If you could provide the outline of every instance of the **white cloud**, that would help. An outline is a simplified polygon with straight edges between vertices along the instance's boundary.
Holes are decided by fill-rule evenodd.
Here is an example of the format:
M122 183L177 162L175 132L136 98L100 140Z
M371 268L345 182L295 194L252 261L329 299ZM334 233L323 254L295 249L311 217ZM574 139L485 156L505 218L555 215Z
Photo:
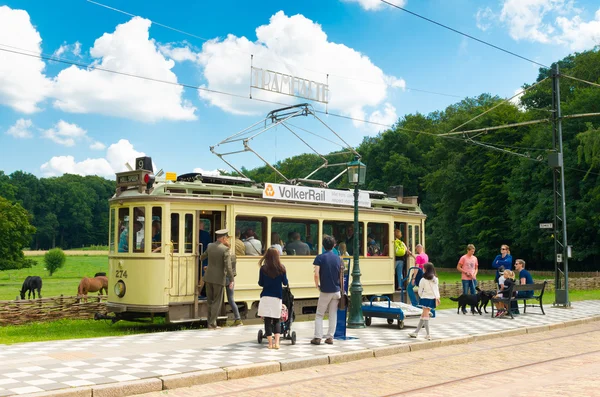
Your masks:
M595 14L595 19L589 22L583 22L579 16L576 16L571 19L564 17L557 17L556 22L562 33L558 40L562 43L568 44L571 49L575 51L580 51L590 49L597 45L600 45L600 9L598 9Z
M116 143L109 146L106 154L106 158L89 158L80 162L76 162L74 157L69 155L65 156L54 156L40 167L41 171L47 176L55 176L67 173L83 175L96 175L113 178L116 172L121 172L127 170L125 163L129 163L133 167L135 163L135 158L144 156L144 152L138 152L128 140L122 139Z
M369 121L372 122L387 125L393 125L398 121L398 117L396 112L396 108L389 103L386 103L383 112L379 110L374 111L369 117ZM372 130L377 131L388 129L389 128L381 125L375 125L371 125Z
M218 169L212 170L205 170L201 168L194 168L193 171L195 173L201 173L202 175L211 176L220 176L222 172L222 171Z
M387 75L366 56L347 46L329 41L320 25L300 15L288 17L280 10L270 18L269 24L256 28L257 42L251 42L247 38L228 35L224 40L216 39L204 43L199 58L206 79L208 88L228 92L247 97L250 75L250 54L254 54L253 66L274 70L283 73L319 82L326 82L326 73L329 73L330 102L328 108L353 117L363 117L367 108L375 108L387 99L389 88L405 88L406 82L402 79ZM199 91L199 96L214 105L232 114L258 114L273 108L273 104L266 104L256 101ZM298 102L280 94L253 89L252 97L283 103Z
M90 149L95 150L104 150L106 147L106 145L98 141L94 141L90 146Z
M59 176L66 173L72 174L76 174L84 176L89 175L97 175L107 177L114 176L114 173L110 165L107 160L102 158L96 159L89 159L79 162L75 162L74 156L57 156L53 157L47 162L43 164L40 168L45 176Z
M161 120L196 120L195 107L182 99L183 87L138 79L126 76L113 74L97 70L81 69L75 65L61 71L55 79L56 86L54 91L55 101L54 106L66 112L83 113L97 113L149 122L155 122ZM154 41L149 36L150 21L139 17L135 17L128 22L117 26L114 33L106 33L96 40L89 54L96 59L95 66L117 71L177 83L177 76L171 71L175 61L166 59L158 50Z
M187 45L184 41L183 47L176 47L171 43L164 45L158 45L159 51L165 56L177 62L189 61L196 62L198 61L198 54L192 51Z
M79 58L81 57L81 43L77 41L73 44L68 44L65 42L51 55L58 58L59 58L64 54L68 53L72 53L74 55Z
M489 29L492 25L493 21L497 17L490 7L486 7L485 9L481 8L477 11L476 16L476 25L480 30L485 31Z
M106 157L114 173L125 171L127 170L126 163L135 168L135 158L145 156L145 153L136 151L129 141L125 139L121 139L116 143L109 146Z
M16 138L32 138L33 135L30 129L33 125L32 121L28 119L18 119L16 123L7 130L6 134L10 135Z
M359 3L361 7L368 11L374 11L381 10L384 6L389 8L389 5L383 3L379 0L341 0L349 3ZM398 6L403 7L406 5L406 0L391 0L390 2Z
M40 110L38 104L45 99L51 88L51 81L44 76L45 63L40 59L7 52L1 50L0 55L0 103L10 107L19 112L30 114ZM29 15L25 10L14 10L6 6L0 6L0 43L14 48L0 46L0 48L19 51L17 48L26 50L33 55L41 55L41 37L37 30L32 26Z
M511 103L521 109L524 109L521 104L521 99L524 94L523 89L524 88L519 88L514 91L513 96L516 95L515 97L510 100Z
M600 44L600 8L596 11L594 20L586 22L581 17L582 10L575 8L573 0L504 0L499 20L508 26L510 36L516 40L526 40L548 44L559 44L564 45L575 51L580 51L590 49Z
M86 135L87 131L83 129L75 124L68 123L62 120L60 120L54 127L49 129L42 132L42 136L51 140L59 144L66 146L74 146L76 141L82 138Z

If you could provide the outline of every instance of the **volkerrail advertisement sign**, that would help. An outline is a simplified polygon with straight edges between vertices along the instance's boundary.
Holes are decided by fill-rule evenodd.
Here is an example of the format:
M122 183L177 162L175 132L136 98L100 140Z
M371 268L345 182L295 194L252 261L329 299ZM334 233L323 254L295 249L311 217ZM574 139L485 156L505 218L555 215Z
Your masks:
M279 200L305 202L354 206L354 192L347 190L338 190L322 188L299 186L270 183L266 183L263 192L263 198ZM359 207L371 207L370 195L366 192L359 192Z

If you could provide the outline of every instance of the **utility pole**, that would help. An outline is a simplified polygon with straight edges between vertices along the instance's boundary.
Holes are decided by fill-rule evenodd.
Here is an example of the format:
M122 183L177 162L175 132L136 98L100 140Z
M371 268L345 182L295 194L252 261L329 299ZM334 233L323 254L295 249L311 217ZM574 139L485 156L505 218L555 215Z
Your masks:
M549 165L552 169L553 173L554 211L554 220L553 224L554 232L554 241L555 253L554 257L555 269L555 298L554 305L559 306L570 307L568 288L568 258L570 255L570 248L567 244L567 226L564 177L563 149L562 134L562 120L560 103L559 68L558 63L553 65L552 72L553 138L553 152L549 157Z

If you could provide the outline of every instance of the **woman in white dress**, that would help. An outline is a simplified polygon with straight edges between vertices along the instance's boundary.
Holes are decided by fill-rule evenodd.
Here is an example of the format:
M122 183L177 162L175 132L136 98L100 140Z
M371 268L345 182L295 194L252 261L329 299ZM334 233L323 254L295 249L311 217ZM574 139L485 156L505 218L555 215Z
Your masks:
M269 349L279 349L279 345L281 330L280 318L282 309L282 303L283 285L288 285L288 281L285 267L281 263L278 248L270 247L266 252L259 262L260 267L258 285L263 287L259 304L258 315L264 318L265 328L265 336L267 337ZM272 336L274 332L274 342Z

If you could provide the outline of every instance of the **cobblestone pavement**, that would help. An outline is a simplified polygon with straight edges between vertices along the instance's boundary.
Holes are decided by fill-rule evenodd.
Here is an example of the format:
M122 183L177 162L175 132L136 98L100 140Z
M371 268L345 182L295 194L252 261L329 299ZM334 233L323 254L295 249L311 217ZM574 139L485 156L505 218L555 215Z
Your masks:
M144 397L231 396L257 397L270 396L388 396L392 395L425 396L556 396L600 396L600 330L597 322L539 333L476 342L465 345L455 345L379 358L374 358L334 365L321 366L242 379L225 381L198 386L145 394Z
M422 341L409 338L407 334L413 330L418 318L406 319L406 329L397 329L396 324L389 326L384 319L373 319L372 326L358 330L348 330L348 335L355 338L351 340L336 341L334 345L313 346L309 342L312 337L314 325L313 321L293 323L292 329L297 332L298 342L294 347L287 341L282 341L280 350L268 350L265 342L258 344L256 338L260 325L225 328L217 331L189 330L117 337L0 345L0 396L5 396L81 387L91 387L165 376L258 363L278 363L300 358L325 357L337 353L345 353L388 346L407 345ZM529 309L534 313L521 314L514 319L456 314L456 309L438 311L436 318L431 321L433 341L471 335L481 335L507 330L560 323L565 321L600 315L600 301L574 302L572 309L546 308L546 315L539 314L539 309ZM462 345L461 349L471 349L472 344Z

